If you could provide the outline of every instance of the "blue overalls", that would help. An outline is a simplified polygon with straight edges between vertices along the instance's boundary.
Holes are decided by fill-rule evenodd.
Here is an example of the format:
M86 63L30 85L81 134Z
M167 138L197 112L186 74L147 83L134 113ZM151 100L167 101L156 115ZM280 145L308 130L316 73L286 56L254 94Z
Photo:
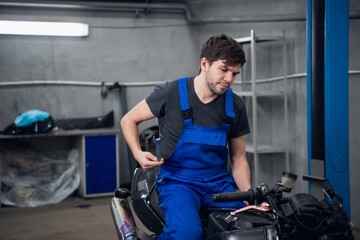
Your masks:
M178 79L181 108L185 116L184 127L180 139L172 155L161 167L161 172L157 184L160 206L163 210L165 218L166 226L158 240L167 240L171 239L182 240L193 240L202 239L203 233L201 222L199 215L200 206L207 208L238 208L246 206L243 202L219 203L212 202L212 193L227 192L235 191L235 182L226 169L225 160L227 156L227 132L231 125L224 123L219 127L208 127L193 125L188 101L187 82L187 78ZM232 92L229 88L225 94L225 110L228 118L232 119L234 117Z

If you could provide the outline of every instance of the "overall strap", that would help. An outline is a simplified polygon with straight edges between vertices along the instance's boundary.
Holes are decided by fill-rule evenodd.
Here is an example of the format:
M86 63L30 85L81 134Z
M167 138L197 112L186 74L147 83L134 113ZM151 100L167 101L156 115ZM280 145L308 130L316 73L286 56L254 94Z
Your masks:
M178 79L179 91L180 101L181 109L184 114L184 118L187 119L191 118L191 111L189 106L188 97L187 80L186 76L185 78L182 78Z
M225 106L226 118L224 123L227 124L231 125L231 123L235 115L233 111L233 93L231 89L230 88L226 90L225 95Z
M187 78L185 77L186 78L182 78L178 79L179 92L181 109L184 114L185 119L187 119L192 118L191 111L189 105L188 99ZM226 115L225 124L227 124L231 125L231 123L235 115L233 111L233 93L231 89L229 87L225 93L225 109Z

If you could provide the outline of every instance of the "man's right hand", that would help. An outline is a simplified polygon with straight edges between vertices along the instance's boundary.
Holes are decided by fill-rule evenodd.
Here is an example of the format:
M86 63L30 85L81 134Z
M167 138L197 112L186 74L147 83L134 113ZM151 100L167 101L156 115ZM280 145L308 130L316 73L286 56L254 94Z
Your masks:
M140 151L136 154L135 158L139 163L144 170L147 171L155 171L157 168L158 167L164 163L164 158L162 158L158 161L157 157L153 155L153 154L149 152Z

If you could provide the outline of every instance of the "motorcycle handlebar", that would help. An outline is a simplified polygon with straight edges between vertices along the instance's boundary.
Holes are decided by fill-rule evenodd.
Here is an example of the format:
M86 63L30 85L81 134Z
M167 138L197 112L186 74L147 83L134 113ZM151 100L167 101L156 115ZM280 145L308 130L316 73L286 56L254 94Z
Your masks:
M254 195L254 193L252 189L248 190L250 191L244 192L240 192L242 191L223 193L213 194L212 199L215 202L226 202L245 201L253 201Z

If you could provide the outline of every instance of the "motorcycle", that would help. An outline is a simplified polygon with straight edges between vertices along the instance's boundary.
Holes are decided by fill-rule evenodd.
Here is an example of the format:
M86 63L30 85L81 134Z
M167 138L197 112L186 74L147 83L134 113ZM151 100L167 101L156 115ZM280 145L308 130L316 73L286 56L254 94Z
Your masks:
M213 195L213 201L249 201L249 206L239 209L209 209L200 213L203 225L206 240L233 240L242 239L255 240L259 239L290 240L304 239L313 240L335 239L340 240L344 239L354 240L348 217L343 208L341 197L335 193L334 189L326 179L317 179L321 184L326 197L320 201L313 196L305 193L296 194L290 197L285 197L283 193L290 193L298 176L284 171L281 179L271 189L264 183L246 192L219 193ZM134 174L131 189L121 188L115 190L115 195L111 201L110 207L114 223L119 239L126 240L134 239L145 240L156 240L166 225L157 197L157 192L155 187L156 179L156 172L146 172L141 168L137 168ZM149 234L137 227L130 207L129 200L131 201L134 212L143 225L154 234ZM304 180L311 180L311 177L304 177Z

